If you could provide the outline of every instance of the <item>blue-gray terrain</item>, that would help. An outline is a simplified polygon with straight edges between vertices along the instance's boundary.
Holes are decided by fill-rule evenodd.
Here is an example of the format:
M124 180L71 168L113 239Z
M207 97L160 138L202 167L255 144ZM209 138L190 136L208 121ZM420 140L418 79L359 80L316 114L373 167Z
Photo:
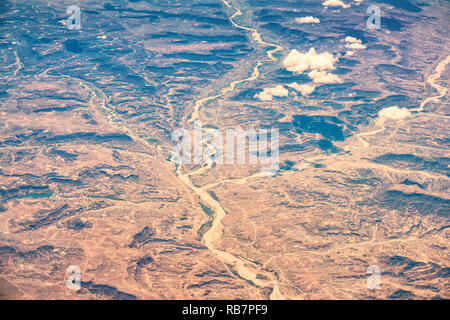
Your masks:
M450 118L448 81L450 73L449 2L442 0L274 0L143 0L79 1L5 0L0 2L0 299L449 299L449 240ZM192 129L193 120L202 122L204 130L254 129L279 130L279 169L273 176L260 176L258 165L187 164L180 166L172 162L173 132L179 128ZM370 5L379 9L380 25L373 29L374 11L366 11ZM76 266L81 271L79 281L73 281L69 266Z

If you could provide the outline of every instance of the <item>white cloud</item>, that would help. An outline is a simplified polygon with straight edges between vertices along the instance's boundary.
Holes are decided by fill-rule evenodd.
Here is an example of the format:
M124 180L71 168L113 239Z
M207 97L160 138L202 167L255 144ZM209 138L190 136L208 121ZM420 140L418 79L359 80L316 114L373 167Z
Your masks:
M350 43L352 44L347 43L345 46L346 48L353 49L365 49L366 47L366 46L360 43Z
M361 40L358 39L354 37L350 36L346 36L346 37L343 41L350 43L361 43Z
M301 85L296 82L293 82L293 83L286 85L289 87L299 92L304 96L306 96L310 94L315 90L315 86L311 84L303 84Z
M347 51L345 55L346 56L353 56L355 53L352 51Z
M351 6L347 4L346 5L343 1L339 0L327 0L323 2L322 5L328 7L326 6L332 7L336 7L341 6L343 8L348 8Z
M316 84L322 84L341 83L342 81L339 76L326 71L335 69L334 63L339 59L335 57L330 53L326 52L318 54L313 47L307 53L301 53L296 50L291 50L287 57L283 60L283 64L286 68L289 71L301 74L305 71L309 70L308 76L312 79L312 83L300 85L298 83L294 82L286 86L293 88L304 96L308 95L314 91L316 87Z
M366 47L367 46L363 45L361 40L350 36L346 36L346 38L342 41L346 42L345 47L351 49L365 49Z
M258 94L254 95L256 97L263 101L269 101L273 99L273 96L281 97L284 96L288 96L289 92L284 86L280 85L278 85L274 87L264 88L263 91Z
M307 16L305 17L299 17L295 18L295 22L300 23L320 23L320 20L317 18L311 16Z
M410 116L412 114L411 113L408 109L404 108L400 108L397 106L390 106L392 107L385 108L381 110L380 110L378 114L379 118L395 120L401 120L406 118Z
M328 71L324 71L312 70L308 75L313 81L315 83L328 84L335 83L339 83L343 81L337 76L337 75L326 72Z
M318 70L335 69L334 64L337 59L331 53L325 52L317 54L314 48L312 48L306 53L301 53L295 49L291 50L287 57L283 60L283 64L289 72L302 73L307 70Z

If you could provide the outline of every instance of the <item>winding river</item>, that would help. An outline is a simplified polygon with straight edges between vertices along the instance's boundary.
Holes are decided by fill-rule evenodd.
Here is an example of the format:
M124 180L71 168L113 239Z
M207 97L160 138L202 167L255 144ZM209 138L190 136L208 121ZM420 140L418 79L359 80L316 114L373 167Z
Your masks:
M409 109L410 112L416 112L420 113L424 110L424 106L430 102L434 102L436 103L447 94L448 88L442 86L436 83L436 82L441 76L450 62L450 54L446 58L439 62L435 69L433 73L427 77L426 82L427 83L438 92L438 95L429 97L423 100L417 108L413 109ZM362 143L364 147L369 147L369 143L361 136L369 136L377 134L385 130L384 122L385 124L385 118L379 117L375 120L375 124L378 129L373 130L366 132L359 133L356 135Z
M212 167L213 161L211 156L215 154L215 150L209 140L203 140L203 145L211 151L210 156L203 166L195 171L184 173L181 165L178 166L176 172L179 179L193 190L198 195L202 202L206 203L214 212L214 217L210 229L203 236L203 240L205 245L217 258L226 263L233 266L240 277L253 283L259 287L274 287L269 299L286 299L280 291L278 281L273 273L266 271L256 264L241 257L233 255L223 250L217 249L215 245L220 240L223 226L221 222L226 213L220 203L216 200L206 191L211 185L201 188L194 185L189 177L201 174ZM187 121L188 125L193 125L194 122L199 119L199 112L201 108L205 103L219 98L235 89L237 85L246 82L254 81L259 78L260 73L259 69L262 64L266 62L272 62L278 60L272 54L283 49L281 46L263 41L260 35L256 29L239 25L234 20L235 17L242 15L240 9L230 4L230 2L223 0L224 5L231 9L235 10L234 14L229 18L234 27L250 32L254 41L261 45L271 47L266 52L267 58L262 59L257 61L252 73L248 78L232 81L226 88L222 89L220 93L197 100L194 105L194 109ZM208 132L209 128L203 128L203 132ZM226 179L220 183L228 182ZM232 180L230 182L236 183L236 181ZM250 177L245 177L243 181ZM252 176L251 177L255 177L259 174Z

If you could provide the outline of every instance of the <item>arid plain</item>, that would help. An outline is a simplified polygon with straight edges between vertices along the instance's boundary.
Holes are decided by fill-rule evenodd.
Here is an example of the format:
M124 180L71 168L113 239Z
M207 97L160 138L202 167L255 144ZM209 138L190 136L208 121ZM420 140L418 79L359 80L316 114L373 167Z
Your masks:
M346 5L326 6L324 1L109 1L80 1L81 28L67 29L69 1L32 1L2 1L0 16L0 299L449 299L449 103L448 80L450 72L448 1L343 1ZM260 175L261 164L177 164L172 161L172 133L178 128L191 129L194 120L217 130L279 129L279 169L274 175ZM381 28L367 29L367 8L372 3L381 7ZM81 273L80 289L67 288L68 266L79 266ZM369 266L379 267L380 288L368 288ZM298 18L314 15L320 22L306 23Z

